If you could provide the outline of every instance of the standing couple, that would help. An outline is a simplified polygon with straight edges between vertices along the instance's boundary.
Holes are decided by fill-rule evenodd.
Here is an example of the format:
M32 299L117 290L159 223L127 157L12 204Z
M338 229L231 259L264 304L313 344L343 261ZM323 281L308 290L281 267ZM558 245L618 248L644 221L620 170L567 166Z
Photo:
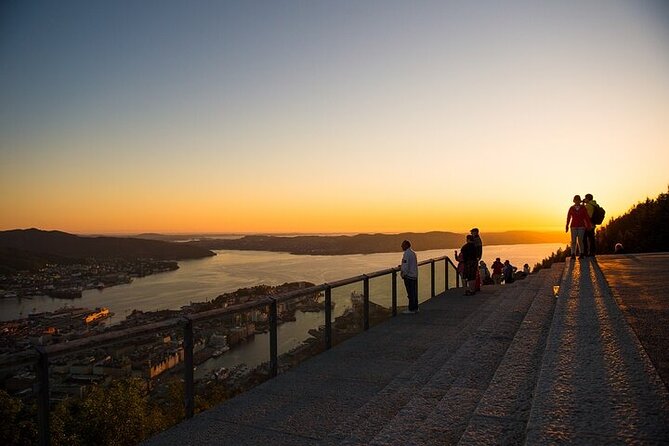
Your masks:
M584 201L579 194L573 197L573 205L569 208L564 232L568 232L571 228L571 258L575 259L577 251L579 254L579 258L595 255L595 226L592 222L592 217L595 210L598 205L591 194L586 194Z

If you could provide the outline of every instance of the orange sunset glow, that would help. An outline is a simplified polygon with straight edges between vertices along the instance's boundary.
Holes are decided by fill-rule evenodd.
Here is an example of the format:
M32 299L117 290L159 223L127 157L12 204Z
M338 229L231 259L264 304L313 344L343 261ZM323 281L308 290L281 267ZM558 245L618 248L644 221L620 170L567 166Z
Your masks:
M0 88L0 230L34 227L79 233L188 232L249 233L319 233L465 231L475 225L489 231L522 230L561 230L573 195L592 193L610 217L624 213L635 203L664 191L669 183L669 45L668 8L660 2L609 2L600 0L583 7L580 2L533 3L372 2L257 4L218 2L206 8L140 6L132 13L111 2L101 8L115 11L102 14L91 5L41 9L22 4L3 7L0 56L4 66Z

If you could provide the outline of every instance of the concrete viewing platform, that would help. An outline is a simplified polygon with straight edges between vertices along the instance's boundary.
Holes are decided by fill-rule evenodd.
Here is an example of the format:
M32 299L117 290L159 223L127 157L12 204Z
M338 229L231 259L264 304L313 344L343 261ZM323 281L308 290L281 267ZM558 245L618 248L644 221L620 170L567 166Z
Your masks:
M200 414L142 443L146 446L189 445L308 445L581 444L669 444L668 340L669 313L669 253L607 256L569 260L509 285L487 286L474 296L464 297L461 289L450 290L422 304L418 314L397 316L210 410ZM560 285L557 299L553 293L553 285Z

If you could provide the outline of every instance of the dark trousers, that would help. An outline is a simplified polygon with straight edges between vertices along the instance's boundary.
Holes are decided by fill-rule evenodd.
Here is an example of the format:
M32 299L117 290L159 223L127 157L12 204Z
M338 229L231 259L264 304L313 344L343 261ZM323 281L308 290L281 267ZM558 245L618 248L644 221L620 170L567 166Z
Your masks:
M403 278L405 286L408 296L409 303L408 310L413 311L418 310L418 283L417 279L409 278Z
M595 236L595 229L594 227L590 229L586 229L584 234L585 254L588 255L596 255Z

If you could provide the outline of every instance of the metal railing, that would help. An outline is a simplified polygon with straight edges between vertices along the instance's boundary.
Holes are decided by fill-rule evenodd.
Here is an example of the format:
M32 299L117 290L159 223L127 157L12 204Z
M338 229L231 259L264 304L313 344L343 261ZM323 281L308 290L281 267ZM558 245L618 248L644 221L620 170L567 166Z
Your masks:
M50 428L49 424L50 404L49 371L50 360L56 357L79 352L93 347L97 348L127 339L168 329L179 328L183 329L184 371L184 395L185 417L190 419L194 414L194 402L195 398L193 349L194 345L193 327L195 323L224 316L229 316L265 306L269 308L269 375L274 378L278 373L278 304L286 302L302 296L324 293L324 335L325 349L332 348L332 290L341 287L361 282L363 286L363 329L368 331L370 319L370 279L391 275L391 300L392 316L397 316L397 274L400 270L400 266L275 295L263 297L247 303L184 315L180 317L120 330L112 331L64 343L35 347L35 351L26 351L3 358L0 369L12 369L34 364L37 382L34 387L37 403L39 439L39 444L45 446L50 445ZM436 270L435 265L439 262L444 261L444 289L449 290L449 264L453 269L456 287L460 287L460 279L457 268L447 255L418 262L418 266L430 265L430 298L436 297Z

